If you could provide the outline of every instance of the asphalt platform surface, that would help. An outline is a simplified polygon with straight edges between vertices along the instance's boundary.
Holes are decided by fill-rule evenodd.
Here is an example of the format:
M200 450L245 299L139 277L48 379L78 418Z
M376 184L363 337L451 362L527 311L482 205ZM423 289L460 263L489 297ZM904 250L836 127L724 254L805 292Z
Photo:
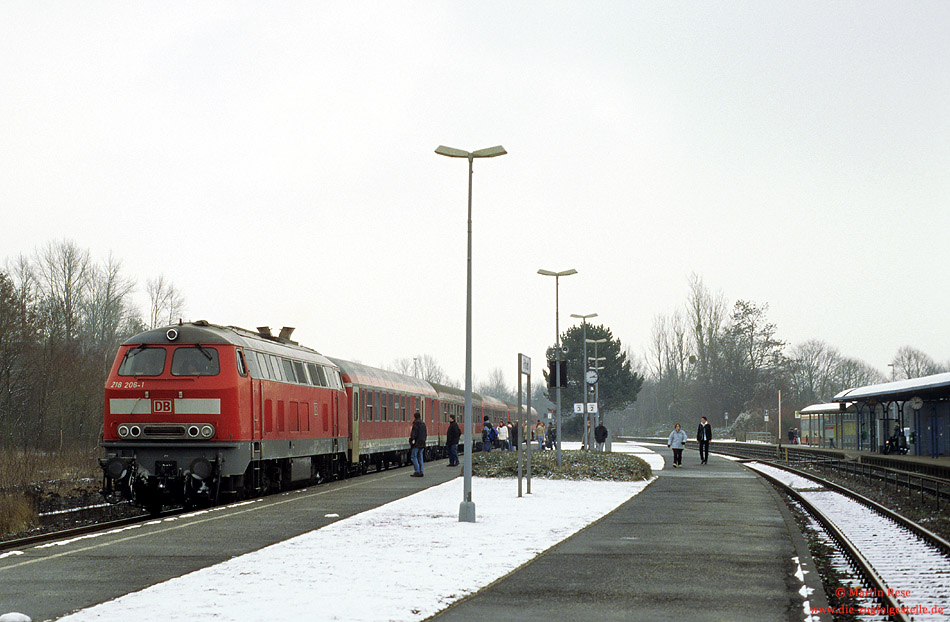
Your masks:
M556 621L726 621L785 622L805 619L794 557L801 556L809 585L821 589L801 533L775 489L742 465L711 454L707 465L700 465L697 451L684 452L684 468L672 469L672 453L665 447L653 448L666 458L666 468L658 472L658 479L620 508L488 587L429 619L444 622L479 620ZM812 606L824 606L824 596L812 596ZM497 554L504 555L503 546L491 545Z
M272 495L245 503L218 507L207 511L155 520L116 532L62 542L52 546L24 548L22 554L0 557L0 614L15 611L27 614L35 622L57 618L66 614L296 536L455 478L459 470L443 468L444 460L426 464L425 478L410 477L411 468L399 468Z

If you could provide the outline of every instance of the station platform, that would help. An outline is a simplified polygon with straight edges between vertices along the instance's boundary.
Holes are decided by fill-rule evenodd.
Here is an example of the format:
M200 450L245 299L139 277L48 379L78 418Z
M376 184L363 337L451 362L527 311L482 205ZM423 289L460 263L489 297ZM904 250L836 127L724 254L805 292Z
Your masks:
M848 460L864 464L901 470L950 480L950 456L942 455L936 457L924 456L884 454L865 450L830 448L807 445L796 445L783 443L780 447L790 455L797 453L801 455L817 455L832 460ZM759 449L764 454L775 454L778 446L770 443L742 442L731 439L713 439L711 447L714 452L717 447L727 450L730 446ZM665 445L665 438L639 437L626 437L626 440L655 443ZM698 444L693 440L689 440L688 447L695 450Z
M801 580L795 576L802 564L811 607L828 606L802 534L776 491L746 467L712 453L707 465L700 465L697 451L684 451L684 468L672 469L672 452L662 445L653 449L666 459L666 468L656 472L658 479L619 508L488 587L431 618L440 622L466 621L476 619L532 621L600 619L604 620L699 621L750 620L784 622L809 619L814 622L826 618L806 615Z

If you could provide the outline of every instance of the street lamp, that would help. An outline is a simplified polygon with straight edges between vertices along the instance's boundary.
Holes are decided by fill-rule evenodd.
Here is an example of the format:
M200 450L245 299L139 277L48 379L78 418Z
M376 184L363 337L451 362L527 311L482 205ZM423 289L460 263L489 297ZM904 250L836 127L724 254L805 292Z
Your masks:
M498 146L469 152L440 145L435 151L437 154L449 157L467 158L469 164L468 185L468 205L467 272L466 329L466 357L464 423L463 493L463 499L460 505L459 514L459 522L475 522L475 506L472 500L472 432L473 428L472 405L472 179L474 158L496 157L507 153L503 146Z
M559 328L559 310L558 306L559 292L559 278L562 276L567 276L578 273L574 268L568 270L557 272L541 269L538 270L538 274L542 275L555 277L556 285L556 321L555 370L556 404L556 461L559 468L562 464L561 455L561 390L560 365L558 364L561 359Z
M597 313L587 314L588 315L572 314L570 317L582 319L582 336L584 343L584 356L582 368L582 374L584 375L582 396L585 406L585 424L582 437L584 442L583 445L589 449L589 440L588 427L586 424L588 416L586 412L586 407L588 390L587 371L588 370L587 355L586 320L597 316Z

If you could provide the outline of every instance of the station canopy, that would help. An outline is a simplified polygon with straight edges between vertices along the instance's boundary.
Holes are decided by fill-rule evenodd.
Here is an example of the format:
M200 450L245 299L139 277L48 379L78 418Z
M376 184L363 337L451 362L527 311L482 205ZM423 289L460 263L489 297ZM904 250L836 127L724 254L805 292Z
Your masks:
M814 404L800 410L799 413L803 415L834 414L849 412L856 412L853 403L849 402L835 402L831 403Z
M836 402L869 401L885 402L890 401L905 401L914 397L918 396L927 401L950 399L950 372L921 377L879 384L845 390L839 393L832 400Z

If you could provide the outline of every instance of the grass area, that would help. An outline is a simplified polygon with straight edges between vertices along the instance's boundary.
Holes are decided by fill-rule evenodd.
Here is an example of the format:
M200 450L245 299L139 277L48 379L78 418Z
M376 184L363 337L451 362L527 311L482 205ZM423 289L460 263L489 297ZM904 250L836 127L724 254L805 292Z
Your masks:
M556 451L532 451L532 477L555 479L617 481L638 481L652 478L652 470L648 463L640 458L630 454L587 451L562 451L562 464L559 468L556 463ZM473 476L498 478L517 477L517 451L493 451L488 453L478 452L473 454Z
M41 500L52 495L63 496L74 493L78 489L97 489L101 475L97 462L98 448L86 449L71 449L55 452L47 452L34 449L0 449L0 537L25 531L39 524L38 513Z

